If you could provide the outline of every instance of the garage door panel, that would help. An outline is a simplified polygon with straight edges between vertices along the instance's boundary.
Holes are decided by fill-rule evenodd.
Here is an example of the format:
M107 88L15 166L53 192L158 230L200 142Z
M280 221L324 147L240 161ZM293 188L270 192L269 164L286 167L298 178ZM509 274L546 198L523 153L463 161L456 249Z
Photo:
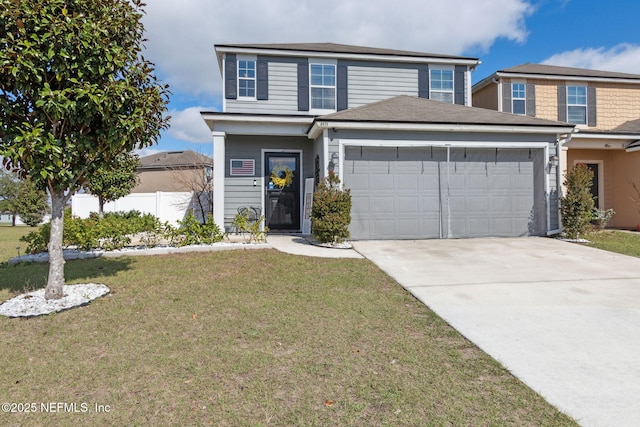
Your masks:
M374 170L374 175L369 177L371 181L371 186L381 192L387 191L394 192L394 179L393 175L387 174L375 174Z
M403 197L401 196L396 198L396 205L397 211L402 213L402 215L411 215L415 217L419 212L418 206L419 204L419 199L413 195L411 196L407 196Z
M394 176L394 187L396 191L410 191L414 193L419 191L419 176L414 173L413 174L399 175Z
M395 238L395 222L393 218L386 218L384 219L374 219L371 224L374 231L375 229L375 233L371 233L376 238L387 239L391 239Z
M369 239L504 236L516 236L537 233L535 223L540 221L541 208L537 210L537 220L533 220L535 194L542 178L534 176L534 160L539 163L543 150L513 149L475 149L451 148L451 164L446 162L446 148L437 147L413 148L375 148L346 147L344 175L346 187L351 189L353 197L353 215L351 231L354 238Z
M395 223L396 228L393 233L400 239L406 239L415 238L416 233L420 227L418 225L419 221L415 216L414 218L399 218Z
M465 201L465 210L464 214L468 215L470 214L488 216L486 215L490 213L489 204L490 206L489 199L483 196L469 196L464 199Z
M373 214L393 214L394 210L394 198L391 196L386 197L380 196L373 196Z

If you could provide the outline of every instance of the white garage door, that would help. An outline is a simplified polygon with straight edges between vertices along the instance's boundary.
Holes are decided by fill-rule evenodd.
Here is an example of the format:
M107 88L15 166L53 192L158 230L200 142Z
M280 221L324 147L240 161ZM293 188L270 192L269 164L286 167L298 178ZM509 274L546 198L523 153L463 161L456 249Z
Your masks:
M544 228L545 203L543 173L535 173L542 165L543 151L539 149L450 148L448 153L446 147L406 148L347 146L345 151L344 172L344 185L351 190L353 204L351 231L353 239L404 239L539 235Z

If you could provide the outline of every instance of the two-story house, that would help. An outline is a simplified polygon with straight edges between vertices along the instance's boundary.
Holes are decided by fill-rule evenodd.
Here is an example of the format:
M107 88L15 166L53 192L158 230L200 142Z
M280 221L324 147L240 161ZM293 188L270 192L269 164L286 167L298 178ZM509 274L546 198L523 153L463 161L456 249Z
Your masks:
M471 106L471 73L480 61L474 58L324 43L300 44L217 45L215 49L223 81L223 112L201 112L212 133L214 148L214 220L228 228L239 208L249 206L260 209L266 217L265 224L270 230L301 232L309 213L304 211L304 183L310 179L316 182L333 171L351 191L353 205L350 231L354 239L398 239L543 235L559 231L558 203L559 177L558 161L562 141L574 130L572 124L496 112Z
M477 83L473 88L473 105L479 107L526 116L566 122L576 125L573 134L563 145L561 156L561 167L563 171L579 163L586 164L594 173L594 180L591 190L598 208L616 210L610 225L621 228L635 228L640 222L640 194L636 188L640 189L640 109L640 75L623 73L535 64L524 64L499 71Z

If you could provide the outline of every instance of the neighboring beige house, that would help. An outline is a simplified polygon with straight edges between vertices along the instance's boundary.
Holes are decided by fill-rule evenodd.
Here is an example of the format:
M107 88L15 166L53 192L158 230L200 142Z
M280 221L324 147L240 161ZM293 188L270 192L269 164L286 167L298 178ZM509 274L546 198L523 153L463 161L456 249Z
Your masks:
M190 150L180 151L162 152L140 158L140 165L137 169L139 173L139 183L131 193L176 192L202 191L211 184L213 167L211 158Z
M619 228L635 228L640 222L640 206L634 184L640 189L640 75L623 73L534 64L525 64L498 71L473 86L473 106L544 119L571 123L577 126L567 142L562 143L561 155L558 160L563 171L578 163L585 163L594 173L592 192L600 209L614 209L616 213L609 225Z

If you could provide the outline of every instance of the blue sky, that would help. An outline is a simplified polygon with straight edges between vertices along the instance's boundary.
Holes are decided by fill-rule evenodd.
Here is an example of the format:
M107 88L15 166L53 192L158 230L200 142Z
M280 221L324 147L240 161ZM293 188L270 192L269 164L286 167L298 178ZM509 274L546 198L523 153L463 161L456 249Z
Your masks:
M143 21L147 30L146 57L155 63L157 76L171 87L172 95L169 107L172 118L172 127L164 132L158 144L143 151L141 156L157 151L192 150L212 156L212 142L207 128L200 117L199 111L222 111L221 78L214 51L214 44L258 43L330 42L476 57L483 61L473 74L474 83L498 70L528 62L635 73L640 74L640 33L638 27L640 4L637 0L382 0L327 0L320 2L301 0L153 0L148 3Z

